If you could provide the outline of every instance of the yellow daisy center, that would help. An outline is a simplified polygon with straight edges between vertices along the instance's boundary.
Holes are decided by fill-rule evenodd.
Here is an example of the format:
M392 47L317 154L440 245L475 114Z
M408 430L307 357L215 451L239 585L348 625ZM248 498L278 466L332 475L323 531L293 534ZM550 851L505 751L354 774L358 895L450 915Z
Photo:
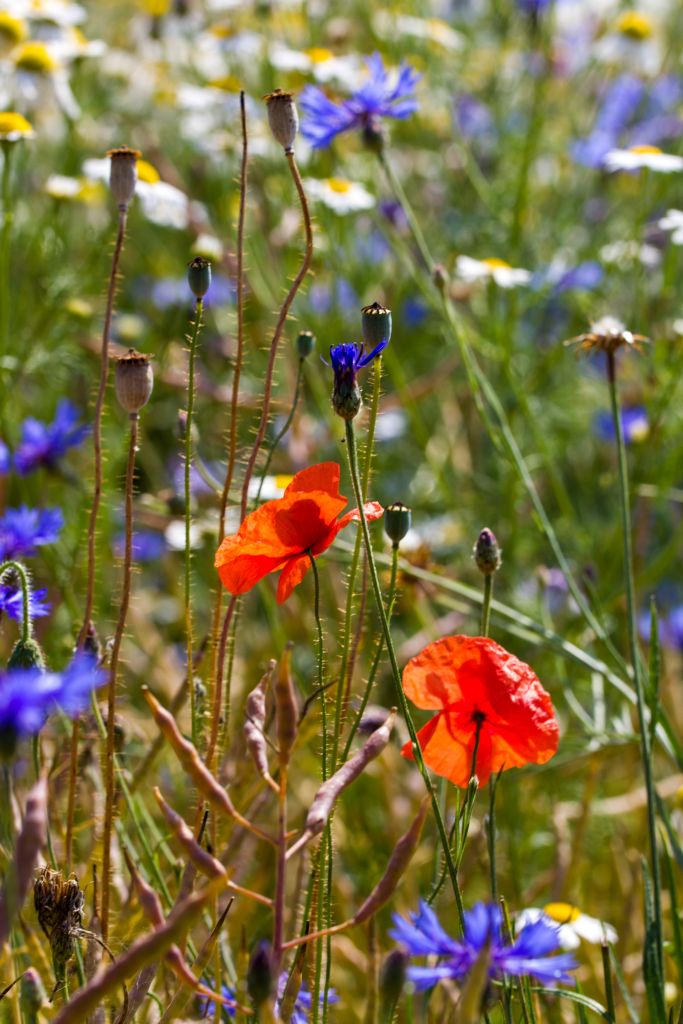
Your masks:
M143 6L146 12L153 17L161 17L167 15L170 9L170 0L143 0Z
M230 25L225 23L213 25L210 29L211 34L212 34L219 38L231 38L235 33L235 29Z
M314 47L303 51L311 60L314 64L326 62L334 57L334 54L328 49L320 47Z
M637 154L652 154L661 155L663 150L655 146L643 144L631 147L629 152Z
M565 924L570 923L578 919L581 915L580 910L576 907L567 903L561 902L552 902L543 907L544 913L553 920L560 924Z
M481 261L484 265L492 270L501 269L510 269L510 264L500 258L494 257L490 257L484 259Z
M348 181L336 178L331 178L326 182L331 191L342 194L349 192L352 187L352 183Z
M0 34L13 43L18 43L25 39L27 34L27 28L25 22L6 11L0 11Z
M233 74L229 74L209 81L209 86L228 92L238 92L241 90L242 84L239 78Z
M45 45L38 42L27 42L21 46L16 56L15 61L17 68L27 71L39 73L48 73L56 69L57 65L55 60Z
M652 23L648 17L642 13L637 11L626 11L618 19L616 25L616 30L622 34L639 41L649 38L653 32L653 28Z
M17 133L25 135L32 133L32 127L29 121L21 114L14 112L0 112L0 138Z
M140 159L137 162L137 169L138 179L143 182L151 184L155 184L161 180L160 175L154 166L146 160Z

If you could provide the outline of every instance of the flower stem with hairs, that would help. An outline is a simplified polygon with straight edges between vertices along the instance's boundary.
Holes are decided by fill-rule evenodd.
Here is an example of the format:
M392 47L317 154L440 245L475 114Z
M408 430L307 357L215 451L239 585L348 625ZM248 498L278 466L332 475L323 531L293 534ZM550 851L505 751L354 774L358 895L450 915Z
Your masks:
M192 456L192 425L194 406L194 390L195 364L197 341L202 324L203 299L197 296L195 304L195 313L189 345L187 415L185 427L184 501L185 505L184 600L186 639L186 662L188 669L192 740L196 747L201 729L197 716L195 688L193 674L193 633L191 599L191 478Z

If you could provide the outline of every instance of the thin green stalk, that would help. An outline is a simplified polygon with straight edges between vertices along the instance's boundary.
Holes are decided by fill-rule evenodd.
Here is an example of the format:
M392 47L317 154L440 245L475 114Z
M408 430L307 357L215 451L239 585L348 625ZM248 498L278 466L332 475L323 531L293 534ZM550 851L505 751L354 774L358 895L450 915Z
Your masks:
M481 614L481 636L488 637L490 628L490 616L493 591L493 573L488 573L484 575L484 593Z
M377 643L377 648L364 693L341 757L341 764L345 763L349 756L352 743L361 721L369 700L384 648L384 637L382 634ZM398 567L399 544L395 542L392 546L392 556L391 573L387 603L387 618L390 623L396 596L396 583Z
M347 675L350 671L349 659L351 636L351 624L355 594L355 584L360 558L361 534L357 531L352 561L347 582L347 592L341 660L337 690L331 767L332 771L336 770L339 745L341 737L345 687ZM371 470L375 431L381 390L381 376L382 360L381 355L374 361L373 372L373 392L369 418L365 459L362 476L362 487L363 503L367 500Z
M186 636L186 662L188 669L192 743L197 747L200 731L197 715L195 689L192 669L193 663L193 644L191 594L191 477L192 455L192 422L194 407L194 396L195 360L198 335L202 325L203 302L201 297L196 297L195 314L189 350L187 413L185 432L184 498L185 506L184 601Z
M7 572L14 572L19 578L22 595L22 604L21 637L22 642L25 643L31 639L33 631L30 609L31 590L28 572L24 566L19 562L13 560L9 560L0 564L0 581Z
M608 943L603 942L601 946L601 951L605 989L605 998L610 1024L616 1023L616 1010L610 960L610 951Z
M261 492L275 451L283 438L289 430L293 420L298 404L303 373L304 358L299 358L292 406L286 421L269 447L266 460L259 484L256 499L256 503L260 501Z
M328 741L327 726L327 701L324 683L324 646L322 624L320 616L320 583L317 565L314 556L307 551L314 577L314 615L316 620L318 644L317 658L318 686L321 704L322 736L322 782L327 779L327 745Z
M5 141L2 145L3 155L3 165L1 191L2 195L2 232L0 238L0 369L3 374L7 370L6 359L8 352L9 334L10 282L10 241L13 212L11 202L11 162L13 143Z
M491 896L494 903L498 901L497 869L496 854L496 833L495 802L496 792L500 776L500 772L497 776L491 776L489 783L489 811L486 823L486 830L489 861L489 868L491 892Z
M652 769L652 754L647 721L640 654L638 646L637 611L635 590L631 516L627 458L616 378L615 353L607 352L608 382L611 408L615 430L618 460L619 491L622 525L629 651L635 688L644 776L647 798L647 812L655 923L657 934L656 954L658 959L659 977L663 980L663 930L661 908L661 882L657 846L656 817L656 795Z
M402 685L401 676L388 620L384 605L367 521L364 513L358 463L355 434L352 420L345 421L347 449L350 471L354 492L360 515L360 521L376 605L380 618L391 666L398 702L401 708L409 732L413 754L431 801L433 812L443 847L446 862L462 926L464 920L464 909L457 878L457 874L450 847L448 837L435 792L425 764L415 728Z

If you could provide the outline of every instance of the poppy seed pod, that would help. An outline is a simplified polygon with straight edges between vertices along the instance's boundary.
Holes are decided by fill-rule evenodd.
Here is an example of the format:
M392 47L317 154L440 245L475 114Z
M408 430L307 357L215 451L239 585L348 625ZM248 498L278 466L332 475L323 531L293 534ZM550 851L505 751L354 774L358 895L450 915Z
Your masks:
M498 571L502 563L501 552L496 537L490 529L484 528L480 533L473 550L473 557L479 571L486 576L491 575Z
M392 315L391 310L382 306L377 301L362 308L361 313L362 340L368 348L373 349L381 343L390 340L392 332Z
M298 114L292 93L286 92L278 88L265 97L270 128L274 137L283 147L286 153L291 153L294 141L297 134L299 123Z
M400 502L397 502L385 508L384 527L386 533L393 544L398 545L404 538L410 529L412 514L411 509L407 507Z
M121 406L131 414L137 414L148 401L151 395L153 386L153 373L149 356L130 348L128 353L117 360L115 374L115 389L117 398Z
M110 189L120 210L126 210L134 195L137 182L137 161L141 155L139 151L124 146L110 150L107 154L110 158L111 163L110 170Z
M310 331L301 331L297 337L296 342L297 350L299 358L302 360L306 359L312 352L316 342L315 335Z
M211 262L198 255L188 265L188 282L191 289L196 298L203 299L208 291L211 284L212 273Z

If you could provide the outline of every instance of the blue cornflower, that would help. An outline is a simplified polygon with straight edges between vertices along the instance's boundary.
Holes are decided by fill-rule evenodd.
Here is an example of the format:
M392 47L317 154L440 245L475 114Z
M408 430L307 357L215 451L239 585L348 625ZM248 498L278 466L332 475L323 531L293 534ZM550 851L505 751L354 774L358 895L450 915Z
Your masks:
M409 922L398 915L394 916L395 930L390 933L412 956L436 955L444 960L433 968L409 967L408 977L418 991L431 988L441 980L450 979L461 980L468 974L486 945L490 950L489 979L499 979L504 975L531 975L542 983L573 981L568 972L577 966L573 956L566 954L551 956L560 946L558 928L540 920L524 928L512 944L505 944L502 937L502 912L498 905L479 903L465 913L464 937L462 941L455 940L443 930L434 912L426 902L421 901L419 913L411 914Z
M1 584L0 589L0 614L4 613L10 618L21 622L23 614L23 601L21 587L16 584ZM29 600L29 611L31 619L47 616L51 610L51 604L46 601L47 589L41 588L30 593Z
M416 110L418 105L413 93L421 76L407 64L402 64L392 85L379 53L375 53L366 60L370 74L366 82L349 98L338 104L330 100L320 88L310 85L305 88L299 97L299 104L304 115L301 130L304 137L316 149L328 147L337 135L353 129L362 129L371 137L376 137L379 130L381 117L406 118Z
M385 349L389 341L387 336L370 352L364 355L364 345L360 343L344 343L330 348L330 360L334 375L332 402L335 412L345 420L352 420L357 414L363 401L356 378L356 372L370 363Z
M80 413L72 403L63 399L58 405L54 420L50 425L31 417L27 418L22 425L21 441L14 455L14 465L20 475L24 476L41 466L52 469L69 448L79 445L89 432L89 426L79 424Z
M0 440L0 475L5 475L10 472L11 464L11 458L9 449L5 443Z
M303 984L297 996L290 1020L291 1024L308 1024L312 1007L312 996ZM279 975L277 991L276 1011L279 1006L279 1002L283 995L288 978L288 972L284 971ZM208 1019L213 1019L214 1007L214 1002L207 998L200 1000L201 1012L206 1015ZM221 993L224 998L235 1001L236 995L233 989L226 985L222 985ZM222 1006L222 1015L225 1020L229 1020L235 1017L235 1008ZM327 1004L337 1003L338 999L335 989L329 989ZM322 1010L324 1000L324 994L320 992L320 1006Z
M644 407L640 406L624 407L621 411L621 421L625 444L637 443L646 439L649 432L649 423L647 413ZM599 439L606 442L614 442L616 438L613 416L609 411L601 410L594 418L594 430Z
M24 669L13 669L0 674L0 750L11 751L19 738L36 733L40 730L48 715L58 706L69 715L75 715L87 705L92 691L102 685L106 679L106 673L97 667L97 662L91 655L81 652L75 656L69 666L62 673L46 672L38 668Z
M35 554L37 547L55 542L64 523L63 515L59 509L32 509L24 504L17 509L9 508L0 518L0 562Z
M166 541L163 534L153 530L140 530L133 533L132 546L133 559L136 563L156 561L164 555L167 549ZM114 541L114 552L118 558L123 558L125 551L125 534L118 534Z

